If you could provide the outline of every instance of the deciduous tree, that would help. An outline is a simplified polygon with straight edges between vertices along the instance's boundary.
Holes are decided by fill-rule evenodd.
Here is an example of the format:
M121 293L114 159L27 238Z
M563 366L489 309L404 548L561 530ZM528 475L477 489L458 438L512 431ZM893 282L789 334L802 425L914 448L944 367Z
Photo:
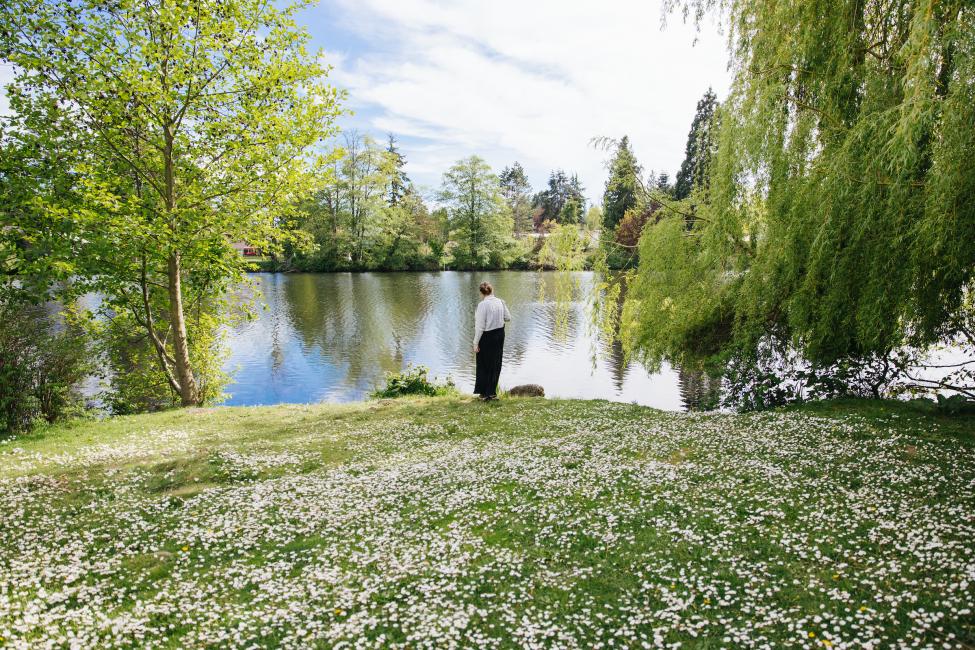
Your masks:
M848 1L815 5L799 0L702 1L676 4L699 16L714 6L728 13L735 76L729 97L718 110L717 148L711 163L708 198L688 232L679 206L641 239L641 268L630 304L638 347L656 359L692 352L704 355L729 354L732 349L751 355L772 337L790 344L808 362L824 367L845 359L881 358L905 344L923 346L963 336L958 324L975 277L975 64L975 8L963 1L898 0L884 3Z
M16 65L15 92L24 98L14 129L31 128L39 140L81 142L83 148L65 152L63 172L74 180L70 202L51 192L41 192L43 218L36 224L20 221L3 229L4 253L14 257L45 237L44 227L57 220L68 235L53 253L58 274L72 277L71 291L98 290L105 298L105 309L127 312L148 338L167 383L185 406L202 401L186 319L191 311L204 309L242 274L244 263L230 245L237 240L268 249L288 234L280 227L308 185L308 157L317 143L332 132L339 96L324 81L327 70L316 53L307 51L308 36L293 20L306 3L274 4L259 0L99 1L9 0L0 16L0 57ZM61 118L42 121L28 104L56 106Z
M466 268L480 268L491 265L498 266L509 252L512 223L500 190L498 179L484 160L475 155L459 161L444 174L440 198L448 207L453 236L459 244L454 256L459 265Z

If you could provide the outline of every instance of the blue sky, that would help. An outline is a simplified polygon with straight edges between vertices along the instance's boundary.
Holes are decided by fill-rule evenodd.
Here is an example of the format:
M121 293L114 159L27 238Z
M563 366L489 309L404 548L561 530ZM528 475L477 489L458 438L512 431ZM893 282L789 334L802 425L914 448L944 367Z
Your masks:
M538 190L555 167L578 173L591 199L599 200L604 186L606 153L590 146L592 137L629 135L643 168L677 173L696 102L710 85L723 99L729 83L725 38L710 21L698 32L675 14L665 18L658 0L492 0L324 0L300 16L333 69L331 82L349 92L347 105L355 114L342 119L342 126L384 139L387 131L397 135L413 181L430 190L438 188L442 173L453 161L476 152L498 170L518 159Z

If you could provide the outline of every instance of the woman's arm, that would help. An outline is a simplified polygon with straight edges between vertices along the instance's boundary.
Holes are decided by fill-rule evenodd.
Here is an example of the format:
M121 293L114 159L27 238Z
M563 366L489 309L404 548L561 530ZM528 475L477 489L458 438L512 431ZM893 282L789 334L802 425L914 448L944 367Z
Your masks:
M511 315L505 302L502 299L503 311L503 319L506 323L511 321Z
M483 301L477 305L475 313L475 333L473 341L473 346L476 352L480 339L484 331L485 327L486 311L484 307L485 303Z

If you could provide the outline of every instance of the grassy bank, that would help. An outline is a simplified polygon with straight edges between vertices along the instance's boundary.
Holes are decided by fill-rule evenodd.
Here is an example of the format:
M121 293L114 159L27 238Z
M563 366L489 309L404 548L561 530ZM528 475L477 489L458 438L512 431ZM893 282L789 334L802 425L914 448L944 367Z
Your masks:
M787 645L802 647L975 645L975 419L924 416L904 406L849 403L751 415L684 415L607 402L508 400L486 404L454 398L347 405L210 409L120 418L53 429L0 444L0 647L203 647L389 647L607 647Z

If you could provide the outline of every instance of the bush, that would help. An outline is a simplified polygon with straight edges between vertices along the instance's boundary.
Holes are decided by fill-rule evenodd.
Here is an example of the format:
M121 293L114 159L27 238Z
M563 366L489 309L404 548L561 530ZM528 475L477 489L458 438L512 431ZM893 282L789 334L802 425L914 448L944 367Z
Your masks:
M371 394L375 398L393 398L410 395L442 396L456 393L456 387L449 378L444 383L428 380L429 369L423 366L409 366L400 373L387 373L385 387L376 390Z
M81 328L72 323L68 313L56 318L48 314L44 307L0 301L0 436L28 431L40 421L54 422L81 413L83 409L82 398L77 389L81 382L92 370L88 341Z
M179 395L171 388L159 363L156 350L150 342L143 328L126 311L112 315L98 324L95 337L100 347L101 358L105 361L105 378L106 390L100 395L113 415L121 415L156 411L178 407L180 403ZM227 349L223 346L217 317L205 311L195 313L187 322L188 336L191 356L194 360L194 372L203 405L218 403L224 396L223 389L230 379L223 369Z

